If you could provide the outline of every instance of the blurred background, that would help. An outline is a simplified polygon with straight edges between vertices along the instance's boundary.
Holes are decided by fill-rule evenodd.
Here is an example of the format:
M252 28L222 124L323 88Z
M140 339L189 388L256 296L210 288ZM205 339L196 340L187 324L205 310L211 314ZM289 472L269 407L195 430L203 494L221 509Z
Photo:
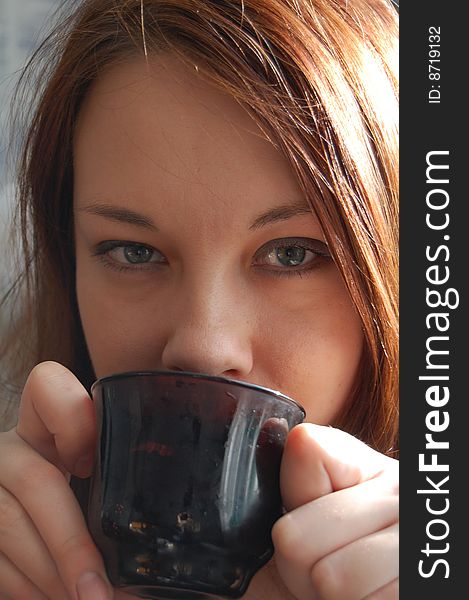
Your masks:
M8 169L7 156L7 147L9 140L9 114L13 89L22 68L49 28L53 14L61 0L0 0L0 299L12 276L12 268L8 258L6 233L11 211L14 174ZM5 312L0 309L0 337L2 330L2 325L5 318Z
M5 189L11 182L12 175L6 172L6 147L8 140L8 115L10 107L11 95L21 69L50 26L50 20L54 11L59 4L59 0L0 0L0 142L0 187L1 195L0 210L3 216L6 204Z

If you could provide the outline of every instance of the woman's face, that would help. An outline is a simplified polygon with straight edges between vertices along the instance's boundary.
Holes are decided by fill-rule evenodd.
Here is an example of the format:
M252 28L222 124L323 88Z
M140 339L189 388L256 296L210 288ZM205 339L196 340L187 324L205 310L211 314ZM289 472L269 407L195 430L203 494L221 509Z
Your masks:
M154 369L183 370L226 376L277 389L297 399L307 410L307 420L322 424L331 422L349 396L359 362L363 342L360 322L336 267L329 254L321 228L309 210L286 161L237 102L218 90L172 56L153 58L148 65L138 58L109 69L94 85L82 109L76 131L74 154L74 203L79 311L93 365L98 377L121 371Z

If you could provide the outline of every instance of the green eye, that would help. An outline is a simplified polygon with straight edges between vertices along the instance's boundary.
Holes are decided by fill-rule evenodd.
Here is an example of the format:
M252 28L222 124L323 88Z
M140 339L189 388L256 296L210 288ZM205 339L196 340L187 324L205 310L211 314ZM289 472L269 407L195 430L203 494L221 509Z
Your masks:
M280 248L268 254L268 256L284 266L297 266L303 264L308 253L312 255L312 259L314 259L314 253L305 249L306 248L295 246Z
M98 244L93 254L101 259L104 265L119 271L127 270L131 271L135 271L139 268L158 268L167 264L167 260L161 252L149 246L127 241L108 240Z
M302 275L312 270L327 260L332 260L326 243L319 240L307 238L280 238L269 242L260 248L256 254L253 264L254 266L263 268L273 275Z
M146 263L151 261L154 251L149 248L145 246L134 245L130 245L122 248L124 257L129 263L136 264Z

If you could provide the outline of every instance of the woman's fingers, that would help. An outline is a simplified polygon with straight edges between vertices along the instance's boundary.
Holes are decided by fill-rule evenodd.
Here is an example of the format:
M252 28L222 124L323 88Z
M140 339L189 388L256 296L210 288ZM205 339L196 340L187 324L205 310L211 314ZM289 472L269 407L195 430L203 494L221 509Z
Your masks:
M359 539L327 556L313 566L310 575L313 586L318 598L322 600L360 600L374 593L396 579L399 574L398 537L398 525L394 524L388 528Z
M68 472L80 476L90 476L96 439L95 410L91 399L83 386L71 372L59 363L45 362L38 365L31 371L23 391L16 430L19 436L48 460L60 468L62 464Z
M89 395L72 373L57 363L47 362L39 365L31 372L23 391L17 428L1 435L0 461L1 487L6 505L9 509L3 519L1 543L4 570L9 574L10 586L33 585L51 599L112 598L112 590L106 579L103 561L89 533L80 508L68 482L68 473L84 477L91 473L96 437L95 410Z
M18 589L14 598L31 597L19 592L29 587L40 590L49 598L53 600L62 600L67 597L65 589L47 548L30 518L21 505L13 495L5 489L0 487L0 535L3 560L0 568L3 572L3 577L0 573L1 588ZM28 571L28 578L19 575Z
M0 552L0 600L14 600L18 599L39 600L48 600L49 597L42 594L38 588L16 567L7 557Z
M398 491L394 481L376 479L327 495L303 505L281 517L274 526L272 535L278 555L294 561L299 565L307 566L317 562L322 557L359 538L385 528L397 521L399 510Z
M399 509L397 485L386 478L376 478L358 485L333 493L310 502L286 514L276 522L272 531L272 538L275 546L277 567L289 589L300 599L310 597L315 583L311 576L312 569L340 549L368 536L384 530L397 522ZM365 567L369 567L369 557L365 562ZM378 568L375 561L372 568ZM397 545L395 551L397 557Z
M282 499L287 510L291 510L310 501L338 490L352 486L374 477L385 469L397 469L397 462L375 451L352 436L338 429L306 423L294 427L288 436L281 465L281 485Z
M300 600L334 600L338 598L345 600L361 599L382 587L387 592L386 586L397 577L398 540L397 535L398 509L398 463L376 452L351 436L333 428L304 424L292 430L287 441L282 462L281 487L284 504L290 511L280 518L274 526L272 533L278 570L290 591ZM355 576L357 582L353 588L352 581Z
M63 473L56 467L46 461L25 442L18 437L15 444L10 440L9 451L14 452L16 461L12 461L5 452L0 452L0 473L2 473L2 484L15 499L21 499L20 503L32 521L49 552L70 597L75 600L79 598L77 587L80 577L88 573L97 573L103 581L106 579L105 570L102 559L88 531L78 503ZM92 585L91 579L85 577L84 586L89 591ZM101 583L103 594L95 598L105 598L105 584ZM107 584L107 597L112 598L112 592ZM27 574L31 572L32 567L28 566ZM21 463L21 469L16 468Z

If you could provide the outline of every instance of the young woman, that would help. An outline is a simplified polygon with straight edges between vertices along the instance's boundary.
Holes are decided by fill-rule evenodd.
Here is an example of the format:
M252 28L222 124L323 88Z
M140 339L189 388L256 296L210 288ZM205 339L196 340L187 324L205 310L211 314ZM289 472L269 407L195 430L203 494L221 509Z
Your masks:
M93 599L130 597L107 583L105 570L69 483L70 476L90 477L96 436L94 410L87 390L95 378L121 371L149 369L186 370L226 376L274 388L295 398L307 409L307 422L290 432L282 461L281 490L286 513L273 527L275 558L254 577L245 599L385 600L398 598L397 335L397 18L392 3L382 0L84 0L41 49L46 67L40 76L37 108L26 134L19 181L23 271L15 289L17 297L10 336L5 339L1 367L21 390L18 411L11 409L11 429L0 434L0 596L10 598Z

